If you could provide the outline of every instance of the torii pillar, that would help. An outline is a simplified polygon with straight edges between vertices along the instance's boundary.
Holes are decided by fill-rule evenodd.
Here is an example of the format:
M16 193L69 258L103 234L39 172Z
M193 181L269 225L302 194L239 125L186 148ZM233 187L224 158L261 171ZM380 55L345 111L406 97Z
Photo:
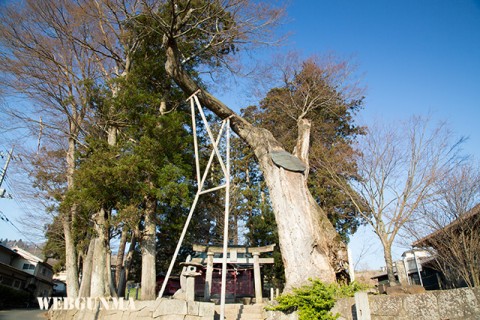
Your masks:
M204 296L205 301L210 301L211 291L212 286L213 270L214 252L207 252L207 268L205 277L205 281Z
M258 304L263 302L262 291L261 278L260 267L260 263L259 258L260 252L253 252L253 257L254 261L253 266L254 264L254 277L255 295L256 303Z
M227 259L227 263L232 263L253 265L254 279L255 299L256 303L263 303L262 287L261 264L274 264L274 258L260 258L260 253L268 253L274 251L275 244L271 244L271 245L259 247L232 247L228 248L229 257ZM193 247L193 251L197 252L206 253L206 257L200 258L193 258L192 261L204 264L206 264L205 284L204 293L205 301L209 301L211 296L213 272L213 267L214 263L221 263L224 258L214 258L214 253L223 253L223 248L218 246L209 246L194 244ZM250 253L252 257L245 256ZM243 257L239 257L239 254L243 254Z

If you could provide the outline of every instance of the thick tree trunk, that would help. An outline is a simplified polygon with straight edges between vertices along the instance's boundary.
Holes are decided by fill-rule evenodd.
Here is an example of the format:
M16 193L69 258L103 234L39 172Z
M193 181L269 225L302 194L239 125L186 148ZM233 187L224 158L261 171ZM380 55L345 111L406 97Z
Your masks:
M306 174L295 172L290 172L276 166L270 156L270 152L284 149L268 130L255 127L239 116L217 99L205 91L200 91L198 95L203 105L209 109L222 119L230 117L231 125L234 131L249 144L257 157L270 192L270 196L278 227L280 246L285 266L287 290L308 283L308 278L318 278L326 282L333 282L336 278L336 272L344 271L348 266L346 248L332 225L323 211L314 200L307 187ZM183 69L179 61L180 56L174 40L170 40L166 44L167 61L165 66L168 73L187 94L192 94L200 88Z
M394 286L398 284L397 283L394 272L392 255L391 252L391 244L386 243L388 244L383 244L384 252L384 256L386 264L387 273L388 279L390 286Z
M117 295L120 282L121 275L123 271L123 267L125 252L126 244L127 242L128 230L126 226L125 225L122 229L121 237L118 250L116 263L115 274L115 287L117 290Z
M155 290L156 284L156 223L155 219L156 205L155 199L147 197L145 201L146 206L145 211L145 217L144 221L145 227L143 231L141 246L142 258L141 281L141 300L155 300L156 296Z
M90 297L90 290L92 271L93 256L95 245L95 239L92 239L89 244L89 245L86 256L83 262L82 275L82 279L80 288L79 293L79 297Z
M63 214L62 223L65 242L65 263L66 273L67 295L70 298L74 298L78 297L79 283L79 276L77 262L77 254L76 247L72 232L72 223L75 218L76 212L76 207L74 204L69 212ZM73 179L73 175L75 168L75 156L76 146L74 137L69 137L68 142L68 149L66 157L67 169L67 188L69 189L73 188L74 181ZM71 132L76 132L71 124Z
M281 251L285 268L286 284L286 290L306 284L308 278L318 278L325 282L334 282L336 279L335 275L338 270L335 268L340 257L340 263L343 257L342 248L339 238L327 217L312 197L307 187L305 176L299 173L290 172L273 164L269 156L262 154L261 148L253 150L259 159L264 177L270 192L270 196L277 224Z
M139 232L137 227L137 230L134 231L132 235L132 240L131 238L129 250L126 257L124 261L124 265L123 270L121 274L118 286L117 293L119 297L125 297L126 283L128 280L129 274L131 267L132 264L134 251L137 243L137 236Z
M101 209L96 215L94 222L95 226L94 228L96 235L94 239L94 248L92 269L91 286L90 293L91 291L91 297L102 297L109 296L109 289L106 285L106 257L107 253L106 238L106 232L105 228L106 222L105 216L106 214L104 209Z
M72 232L71 227L71 220L69 216L65 215L62 220L63 228L65 243L65 263L66 273L67 295L70 298L74 298L78 297L79 283L77 260L77 254L75 244L73 240Z

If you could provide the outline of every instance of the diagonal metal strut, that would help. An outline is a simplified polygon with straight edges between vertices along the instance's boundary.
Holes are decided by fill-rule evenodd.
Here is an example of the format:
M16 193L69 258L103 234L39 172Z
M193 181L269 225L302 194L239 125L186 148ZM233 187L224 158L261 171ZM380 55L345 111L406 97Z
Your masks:
M228 237L228 229L230 198L230 118L224 119L216 139L214 137L197 96L199 90L187 99L190 103L191 107L192 127L194 139L195 158L197 181L197 191L189 213L176 248L160 291L158 298L162 298L174 265L191 220L200 195L210 192L216 191L225 188L226 192L225 197L224 233L223 250L222 275L221 298L221 311L220 318L224 319L225 308L227 261ZM207 131L213 149L211 153L207 164L202 176L200 165L198 146L198 141L196 123L195 106L196 106ZM224 176L224 184L205 190L203 190L206 179L210 171L213 160L216 155ZM225 130L226 141L226 164L223 160L218 148L222 136Z

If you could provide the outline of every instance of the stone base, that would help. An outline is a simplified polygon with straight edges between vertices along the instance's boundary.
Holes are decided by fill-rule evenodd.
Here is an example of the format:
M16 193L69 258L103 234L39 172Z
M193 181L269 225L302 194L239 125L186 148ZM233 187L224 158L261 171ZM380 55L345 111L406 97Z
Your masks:
M386 288L386 291L387 295L397 295L412 294L425 293L426 291L424 287L419 285L399 285L397 286L390 286Z
M48 313L48 319L53 320L86 320L91 319L118 320L137 319L148 320L152 319L161 320L187 320L214 320L215 311L213 303L192 301L185 301L173 299L162 299L151 301L135 301L135 307L127 310L108 310L99 305L95 310L86 309L81 310L75 309L62 309L56 310L50 309Z

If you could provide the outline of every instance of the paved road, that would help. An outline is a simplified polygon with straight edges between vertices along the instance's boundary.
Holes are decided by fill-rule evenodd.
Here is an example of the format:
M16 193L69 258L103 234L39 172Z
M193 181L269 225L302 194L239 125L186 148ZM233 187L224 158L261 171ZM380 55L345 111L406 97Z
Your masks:
M46 311L45 310L33 309L15 309L13 310L0 310L0 320L34 320L47 319L45 315Z

